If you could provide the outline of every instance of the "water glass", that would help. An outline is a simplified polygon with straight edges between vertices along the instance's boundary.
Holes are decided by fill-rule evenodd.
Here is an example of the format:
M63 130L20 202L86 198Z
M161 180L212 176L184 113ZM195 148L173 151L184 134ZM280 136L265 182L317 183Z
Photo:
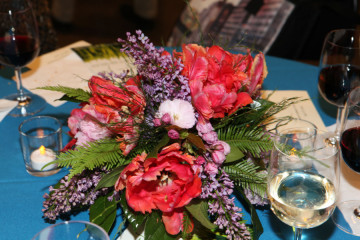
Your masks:
M19 127L20 141L24 159L25 167L28 173L34 176L50 176L61 170L56 164L49 164L58 158L57 157L62 148L62 133L60 121L53 117L47 116L37 116L28 119L22 122Z

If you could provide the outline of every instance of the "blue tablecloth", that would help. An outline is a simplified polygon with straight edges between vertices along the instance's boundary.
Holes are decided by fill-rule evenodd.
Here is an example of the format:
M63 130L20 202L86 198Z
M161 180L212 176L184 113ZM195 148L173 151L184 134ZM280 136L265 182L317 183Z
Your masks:
M19 141L18 126L26 118L15 118L8 115L0 124L0 162L1 166L0 179L0 239L6 239L19 240L29 239L43 228L49 225L42 217L42 209L43 195L47 190L49 186L54 184L66 173L63 169L58 174L44 178L31 176L26 172L20 147ZM335 123L336 108L325 102L318 93L317 86L317 67L292 61L282 59L268 56L266 59L268 66L269 74L263 85L264 89L293 90L307 90L322 118L326 126L330 125ZM292 229L278 220L267 207L264 209L259 209L258 213L264 228L264 232L260 240L292 239ZM341 231L329 220L324 224L314 229L304 230L303 240L309 239L316 240L330 239L335 240L356 239L356 238ZM41 112L37 115L47 115L54 116L61 120L64 126L63 130L67 133L66 121L71 110L78 105L72 103L68 103L56 108L49 105ZM0 72L0 98L17 91L15 82L11 80L9 74L4 71ZM88 220L88 212L83 212L71 218L74 220ZM64 144L68 141L68 137L64 134Z

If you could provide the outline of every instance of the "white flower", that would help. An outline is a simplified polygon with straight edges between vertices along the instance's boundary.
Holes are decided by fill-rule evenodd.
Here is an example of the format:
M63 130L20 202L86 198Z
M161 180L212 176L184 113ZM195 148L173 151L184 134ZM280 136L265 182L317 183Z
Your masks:
M173 101L169 100L167 100L161 103L158 111L156 115L157 118L161 118L164 114L168 113L170 115L171 119L171 124L177 126L181 128L187 129L191 128L195 125L196 121L193 105L187 101L179 99L174 99Z

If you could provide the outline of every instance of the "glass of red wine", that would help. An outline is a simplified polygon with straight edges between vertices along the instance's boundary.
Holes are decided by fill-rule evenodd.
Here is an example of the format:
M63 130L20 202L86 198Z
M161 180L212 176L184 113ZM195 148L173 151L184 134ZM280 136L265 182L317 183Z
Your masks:
M21 69L32 61L39 54L40 44L37 23L32 9L29 2L26 0L0 0L0 64L11 67L15 69L15 75L17 82L18 93L4 97L9 100L17 101L18 105L9 114L16 117L23 116L32 115L42 110L45 105L45 100L39 96L25 91L22 84L21 73Z
M352 170L356 172L355 176L360 181L360 87L355 87L350 93L344 109L344 117L341 123L341 128L340 145L342 158L348 167ZM333 219L336 225L341 229L348 233L358 236L360 236L360 199L358 200L341 201L337 205L343 215L336 216Z
M335 134L340 137L340 120L343 114L344 105L350 91L351 90L360 85L360 31L352 29L338 29L330 32L327 35L324 42L319 65L320 69L318 83L319 92L326 101L338 107Z

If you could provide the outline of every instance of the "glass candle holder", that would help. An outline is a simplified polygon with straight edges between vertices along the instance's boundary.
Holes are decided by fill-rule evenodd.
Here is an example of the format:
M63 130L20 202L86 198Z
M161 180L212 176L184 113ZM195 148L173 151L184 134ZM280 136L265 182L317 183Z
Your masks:
M28 119L22 122L19 127L20 139L26 170L30 174L34 176L50 176L60 171L60 168L55 164L48 164L57 159L57 156L62 148L62 133L60 121L53 117L47 116L37 116Z
M110 240L108 235L103 228L93 223L85 221L67 221L55 224L45 228L36 234L31 240L69 240L73 239L80 240L88 240L92 239L97 240Z

